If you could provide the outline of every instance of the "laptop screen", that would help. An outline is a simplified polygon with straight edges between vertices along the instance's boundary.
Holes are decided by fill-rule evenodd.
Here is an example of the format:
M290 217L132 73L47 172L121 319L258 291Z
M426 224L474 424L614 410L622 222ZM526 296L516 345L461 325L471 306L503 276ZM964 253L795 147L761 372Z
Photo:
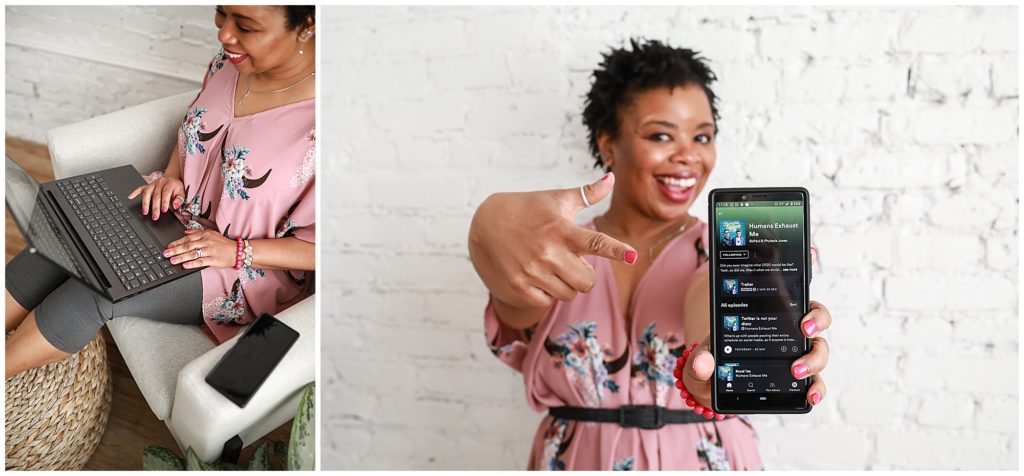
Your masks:
M22 233L27 239L29 245L46 258L65 269L69 274L82 278L83 276L71 254L69 246L73 246L69 237L65 236L62 228L52 221L56 219L46 212L45 198L40 191L40 184L9 157L5 155L5 197L6 205Z

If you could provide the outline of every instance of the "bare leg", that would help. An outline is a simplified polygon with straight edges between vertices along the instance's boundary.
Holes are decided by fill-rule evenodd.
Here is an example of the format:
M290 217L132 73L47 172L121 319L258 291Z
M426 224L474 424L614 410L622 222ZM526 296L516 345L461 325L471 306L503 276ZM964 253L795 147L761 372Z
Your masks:
M10 332L22 322L28 314L30 312L25 309L13 298L9 292L5 290L5 334Z
M9 378L28 369L34 368L62 360L70 355L56 348L44 338L36 324L35 312L30 312L14 332L6 341L6 355L5 378Z

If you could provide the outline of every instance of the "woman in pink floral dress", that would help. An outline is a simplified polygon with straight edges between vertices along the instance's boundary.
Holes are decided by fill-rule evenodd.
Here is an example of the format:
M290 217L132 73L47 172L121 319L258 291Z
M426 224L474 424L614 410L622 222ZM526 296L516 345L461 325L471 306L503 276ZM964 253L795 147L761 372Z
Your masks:
M185 236L170 245L163 256L187 268L207 267L200 271L114 304L69 277L62 269L28 252L19 253L7 266L5 329L7 333L6 376L63 359L84 347L108 320L127 315L182 324L201 325L217 343L223 342L263 312L277 313L310 295L315 265L315 10L313 6L219 6L214 17L223 48L204 71L202 90L188 108L178 134L179 139L165 170L150 174L146 185L134 191L128 199L141 196L143 214L157 220L161 214L174 213L187 227ZM242 266L236 270L239 236L248 244Z
M700 404L710 407L710 381L715 364L707 349L709 332L708 298L707 225L688 213L716 163L717 103L710 86L715 76L695 52L654 42L632 41L632 50L616 49L605 55L588 95L583 119L590 132L590 147L598 165L609 172L598 181L581 188L491 195L478 209L470 229L470 255L477 272L491 293L484 317L488 344L500 360L522 373L527 401L534 410L548 412L537 430L528 463L530 469L618 470L681 469L741 470L762 468L755 430L746 418L717 416L709 419L687 407L675 386L674 369L687 344L702 343L687 359L684 375L687 388ZM814 376L807 400L819 404L826 390L818 372L827 364L827 347L818 334L832 322L828 311L816 301L802 322L805 334L813 339L812 351L794 362L793 373L799 377ZM571 222L574 213L603 199L614 189L608 212L582 227ZM618 415L614 422L597 415Z

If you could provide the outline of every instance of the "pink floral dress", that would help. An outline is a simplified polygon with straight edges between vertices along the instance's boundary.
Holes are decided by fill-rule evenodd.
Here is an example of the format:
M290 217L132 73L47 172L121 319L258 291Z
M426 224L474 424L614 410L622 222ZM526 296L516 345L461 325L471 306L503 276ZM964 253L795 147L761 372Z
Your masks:
M706 249L707 225L701 222L672 239L658 255L636 287L631 305L632 325L628 330L620 310L618 290L609 261L591 256L584 257L596 270L595 288L569 302L557 302L533 329L516 330L501 324L491 302L485 310L486 337L494 354L501 360L522 373L527 401L534 410L542 413L551 407L570 406L614 409L624 405L658 405L673 409L689 410L674 387L673 369L687 342L704 336L684 336L681 315L686 290L699 273L707 272ZM762 469L755 430L744 417L689 424L670 424L656 430L625 428L613 423L580 422L547 416L542 421L535 436L527 468L557 470L731 470Z
M234 117L235 84L239 74L222 51L213 58L205 75L202 90L190 106L178 132L178 148L186 198L176 214L189 229L213 229L230 238L258 239L292 237L315 244L315 97L242 117ZM248 323L263 312L276 313L307 297L314 281L312 272L277 270L244 267L237 271L232 268L207 268L202 271L204 324L218 343L231 338L238 330L238 325Z

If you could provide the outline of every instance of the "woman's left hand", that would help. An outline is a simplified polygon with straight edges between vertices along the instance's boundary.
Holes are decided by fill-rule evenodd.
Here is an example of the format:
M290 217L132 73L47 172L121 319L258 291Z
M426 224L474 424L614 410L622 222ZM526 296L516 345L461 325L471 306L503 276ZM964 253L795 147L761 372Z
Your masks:
M827 366L829 355L829 348L826 340L818 335L831 326L832 318L826 307L818 302L812 300L809 304L809 312L802 318L800 326L803 334L811 340L810 351L794 361L791 367L791 375L797 379L812 377L812 382L807 392L807 401L812 405L817 405L826 395L826 387L819 373ZM711 410L712 379L715 375L716 365L709 346L710 335L689 353L684 366L677 374L689 391L685 398L692 398L696 404L695 409L702 410Z
M236 265L237 249L237 242L213 230L185 230L185 236L169 244L162 254L173 264L179 264L188 269L206 266L221 268L232 268Z

